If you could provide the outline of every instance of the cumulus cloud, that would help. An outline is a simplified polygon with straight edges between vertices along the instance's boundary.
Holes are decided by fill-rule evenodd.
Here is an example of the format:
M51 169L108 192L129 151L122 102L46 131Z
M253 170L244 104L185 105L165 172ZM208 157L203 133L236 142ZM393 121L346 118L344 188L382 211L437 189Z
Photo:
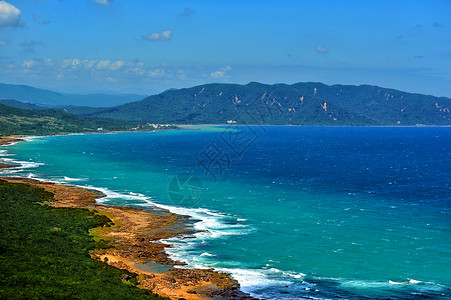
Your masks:
M148 72L148 76L151 77L155 78L156 77L161 77L165 75L165 71L162 69L155 69L153 70L149 70Z
M165 30L160 33L156 32L151 33L147 34L149 35L143 36L143 39L151 41L155 41L170 40L172 36L173 32L172 30Z
M9 44L9 40L0 40L0 46L5 46Z
M32 59L31 60L27 60L23 61L22 66L25 69L29 69L37 65L38 63L38 62Z
M20 79L29 78L40 81L58 80L62 84L72 84L75 79L78 83L82 81L87 85L95 87L101 84L106 84L115 82L120 85L132 85L138 82L165 82L167 83L179 80L190 81L194 79L187 76L190 72L189 68L183 67L163 65L155 66L150 66L136 59L132 61L120 60L111 60L106 58L98 59L69 58L61 59L45 59L29 58L16 63L5 64L0 67L0 75L15 79Z
M184 8L184 11L178 14L178 17L188 17L194 14L196 12L192 9L188 8Z
M329 50L325 47L321 46L317 46L316 48L315 46L315 51L318 53L324 54L329 52Z
M5 29L19 27L23 25L24 25L24 23L20 18L21 12L18 8L11 4L7 2L2 0L1 2L0 0L0 28L4 28Z
M216 79L224 78L225 76L225 72L223 71L216 71L210 74L210 76L211 78Z
M114 0L91 0L92 3L93 1L93 3L105 6L111 6L113 1Z
M20 46L28 48L32 48L38 46L44 46L44 43L40 42L41 41L36 41L28 39L29 40L27 40L20 44Z
M229 65L226 66L221 68L221 69L210 74L210 78L215 79L221 79L226 77L226 72L233 70L231 69L233 68Z
M101 70L102 69L107 69L113 71L115 71L121 69L125 64L125 62L121 60L115 61L116 62L112 62L109 60L101 60L96 64L96 68Z
M108 60L100 60L97 64L96 68L99 69L107 69L109 67L110 63L110 61Z

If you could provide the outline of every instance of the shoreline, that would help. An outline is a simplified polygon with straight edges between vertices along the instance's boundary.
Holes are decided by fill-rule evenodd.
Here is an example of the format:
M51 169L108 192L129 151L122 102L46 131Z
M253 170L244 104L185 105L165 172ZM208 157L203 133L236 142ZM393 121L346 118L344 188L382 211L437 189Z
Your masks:
M98 204L96 200L105 196L101 192L85 188L21 177L6 177L0 176L1 179L13 183L21 183L42 188L54 194L54 200L47 204L53 207L84 208L95 210L98 214L107 216L114 223L109 227L100 227L93 229L90 233L96 241L99 241L107 246L90 251L91 258L99 260L118 268L127 270L138 275L139 287L172 299L251 299L256 299L241 291L239 284L230 274L208 269L176 268L187 264L172 260L164 249L171 246L164 243L160 240L188 235L192 232L187 225L188 217L172 213L159 208L145 209L117 206L109 206ZM0 140L0 145L5 145L25 140L15 137L9 138ZM5 168L18 166L4 165Z
M432 127L451 127L451 125L429 125L425 124L409 125L395 125L397 124L389 125L313 125L291 124L253 124L235 123L227 124L229 123L219 124L174 124L180 127L179 129L197 129L190 127L201 126L221 127L226 126L253 126L276 127L371 127L394 128L418 128L427 127L425 128Z
M115 224L110 227L97 227L90 232L97 241L101 240L108 244L107 248L93 250L90 254L92 258L121 269L126 269L131 272L138 274L139 287L172 299L209 299L213 297L234 297L234 299L254 299L239 290L239 283L228 274L208 269L192 269L174 268L174 266L183 266L184 263L172 260L164 249L169 246L159 240L190 233L185 226L186 218L163 210L148 210L128 207L99 205L95 200L104 196L96 191L32 179L16 177L1 177L1 179L13 183L21 183L42 188L54 194L54 201L47 204L53 207L84 208L95 210L98 214L107 216ZM160 271L167 268L165 272Z

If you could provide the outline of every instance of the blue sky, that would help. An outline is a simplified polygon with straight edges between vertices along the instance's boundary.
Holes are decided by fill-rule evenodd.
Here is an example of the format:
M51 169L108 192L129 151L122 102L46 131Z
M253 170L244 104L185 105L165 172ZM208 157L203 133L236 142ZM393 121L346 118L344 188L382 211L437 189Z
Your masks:
M371 84L413 92L451 97L451 1L429 0L305 1L241 0L216 1L88 0L0 0L0 82L29 85L61 91L82 93L97 92L132 92L148 94L162 91L169 88L178 88L213 82L230 83L246 83L253 81L268 83L323 82L329 84Z

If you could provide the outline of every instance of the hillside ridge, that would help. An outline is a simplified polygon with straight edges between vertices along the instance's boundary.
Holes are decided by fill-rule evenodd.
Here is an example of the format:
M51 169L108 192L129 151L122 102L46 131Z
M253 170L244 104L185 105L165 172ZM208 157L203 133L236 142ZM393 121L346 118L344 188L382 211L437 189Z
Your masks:
M321 83L308 82L304 83L269 85L250 81L247 85L213 83L175 90L169 90L157 95L150 96L142 100L104 109L84 110L81 114L85 116L151 122L164 122L184 124L219 123L235 122L239 124L306 125L451 125L451 98L408 93L397 90L368 85L353 86L336 84L331 86Z

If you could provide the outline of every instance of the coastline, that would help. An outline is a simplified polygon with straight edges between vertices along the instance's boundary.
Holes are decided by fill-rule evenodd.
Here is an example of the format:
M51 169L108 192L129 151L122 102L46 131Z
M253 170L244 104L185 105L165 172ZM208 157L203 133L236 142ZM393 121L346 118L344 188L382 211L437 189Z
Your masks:
M124 186L110 185L104 182L98 183L90 181L92 178L96 178L100 173L95 170L89 174L92 175L84 177L83 173L77 172L71 173L72 178L63 176L68 172L67 166L63 165L58 169L62 171L54 174L50 171L45 173L39 168L35 175L25 169L20 169L25 171L20 173L22 177L32 178L37 176L43 179L39 179L48 182L48 178L55 178L53 182L65 185L67 181L69 185L73 184L76 186L80 183L79 187L86 188L88 185L94 189L96 189L105 194L107 201L103 201L106 198L97 200L98 203L106 203L110 198L113 200L122 196L126 199L134 200L127 203L137 203L137 206L142 207L147 207L151 209L155 207L160 208L167 209L179 215L188 215L193 216L194 220L201 220L200 222L187 224L191 227L191 226L199 230L194 233L195 236L204 234L202 229L206 228L210 229L212 227L197 226L200 225L205 225L203 219L198 217L186 209L179 209L177 206L175 210L171 205L164 205L160 202L167 203L158 191L154 194L163 201L153 201L151 196L155 195L148 190L143 190L137 189L138 192L142 192L143 194L128 192L131 190L136 193L135 185L129 186ZM441 290L440 283L435 284L434 282L422 281L423 278L418 274L414 276L415 280L410 281L410 277L399 277L395 278L390 274L387 275L379 278L375 281L366 281L362 280L359 284L364 285L366 290L376 289L372 284L376 283L380 286L376 290L383 292L403 293L403 289L415 292L416 289L426 289L429 294L429 289L433 292L436 288ZM220 257L221 251L209 251L209 248L203 248L201 244L200 247L191 247L192 252L187 251L185 255L183 244L190 244L194 246L193 239L188 238L192 235L189 232L188 235L184 235L177 237L177 241L172 242L172 238L168 240L167 243L174 243L174 249L169 248L167 251L174 260L179 260L189 262L189 265L195 267L198 265L203 268L199 265L205 261L207 265L220 266L221 264L208 264L216 258L209 258L209 256L217 255L218 261L221 259L220 263L225 261L226 256ZM324 277L318 278L313 276L306 272L305 273L299 273L303 270L295 270L299 272L291 272L288 266L284 268L272 268L264 271L264 275L275 276L273 277L266 276L261 278L267 280L265 279L277 278L277 280L282 280L286 278L288 279L288 283L296 282L296 285L299 281L303 285L304 279L308 284L313 281L315 285L317 280L319 285L325 284L326 290L330 287L328 280L328 277ZM230 268L226 265L225 269L218 269L225 271L230 270L229 272L233 274L234 278L238 279L241 284L242 282L243 291L248 291L252 293L255 293L256 297L260 297L267 298L265 297L271 298L271 296L265 296L267 295L266 291L272 292L272 290L264 290L261 293L258 289L261 285L265 288L268 286L277 287L278 282L265 282L260 280L254 285L258 287L253 289L254 279L258 279L254 272L250 272L244 276L238 269ZM28 147L32 148L32 144L28 145L24 144L18 144L9 150L17 149L18 151L12 151L9 155L6 147L3 148L6 150L1 150L5 153L6 157L11 156L13 157L4 160L7 163L15 161L11 159L23 160L25 164L28 160L28 153L30 153L28 149L23 149L27 151L23 155L19 148L28 148ZM146 267L136 261L125 261L126 264L131 264L135 267L144 271L154 268L153 273L161 273L161 265L150 261ZM344 278L336 281L331 281L331 285L342 285L346 287L354 281ZM290 294L294 288L289 284L281 288L280 295ZM215 211L220 212L233 213L237 209L226 211L228 210L220 209L224 207L213 205L215 206L205 206L211 209L215 209ZM45 149L49 149L47 147L54 147L55 143L62 145L55 140L49 139L44 139L49 142ZM260 231L264 233L271 231L274 225L272 224ZM246 247L253 241L245 237L242 237ZM118 262L113 253L108 260L112 263ZM258 236L261 238L254 240L259 241L264 241L266 237L262 236ZM103 173L108 176L110 168L106 168ZM126 205L127 201L112 202L115 203L122 203L118 205ZM84 168L92 170L93 165L89 164ZM86 184L76 182L79 180L87 180ZM345 206L344 212L354 209L348 209L349 206ZM64 141L64 144L70 148L71 144ZM127 174L127 178L134 178L132 174ZM246 266L248 268L240 269L247 271L253 269ZM86 144L80 149L84 149L90 144ZM183 249L178 252L178 245L183 245L179 248ZM241 249L241 247L234 247L230 249ZM414 132L422 132L422 130L414 130ZM258 249L258 245L257 247L248 248L251 249ZM48 158L49 164L53 159ZM147 182L158 182L156 181L151 181L147 180ZM195 239L194 242L203 239ZM8 176L12 176L15 174L8 174ZM271 255L266 255L262 257L268 257ZM14 158L14 154L16 154L17 158ZM48 174L45 175L41 177L41 174ZM212 234L217 232L211 231ZM181 253L182 257L178 258ZM390 279L394 283L390 283ZM56 151L55 154L61 151ZM39 159L34 160L39 162ZM443 132L442 130L436 132ZM443 135L436 135L439 137ZM102 188L95 188L97 187L104 187ZM192 255L191 255L194 251L196 252ZM253 280L251 282L247 279ZM26 140L32 140L27 138ZM166 149L162 150L166 152ZM19 165L23 166L25 165L21 164ZM50 167L49 170L53 170ZM248 221L245 218L244 221ZM437 282L441 282L439 279ZM323 289L317 289L321 291ZM309 291L308 294L312 294ZM278 214L274 215L277 217ZM243 247L242 249L247 249ZM40 142L37 142L38 145ZM121 178L125 178L125 176ZM167 187L163 187L163 189ZM289 279L293 278L293 280Z
M228 274L210 269L197 269L177 268L173 266L183 266L184 263L172 260L164 250L170 246L160 240L191 233L186 223L187 217L159 209L152 210L117 206L109 206L97 204L96 200L105 196L100 192L79 187L19 177L0 177L3 180L13 183L24 183L31 186L43 188L54 195L54 201L46 204L54 207L83 208L94 210L99 214L107 216L114 223L109 227L97 227L90 232L94 239L107 246L100 249L96 249L91 252L91 257L118 268L127 270L138 275L139 287L172 299L256 299L241 291L238 282ZM24 140L14 137L0 139L0 145L6 145ZM11 165L4 165L3 168L16 167Z

